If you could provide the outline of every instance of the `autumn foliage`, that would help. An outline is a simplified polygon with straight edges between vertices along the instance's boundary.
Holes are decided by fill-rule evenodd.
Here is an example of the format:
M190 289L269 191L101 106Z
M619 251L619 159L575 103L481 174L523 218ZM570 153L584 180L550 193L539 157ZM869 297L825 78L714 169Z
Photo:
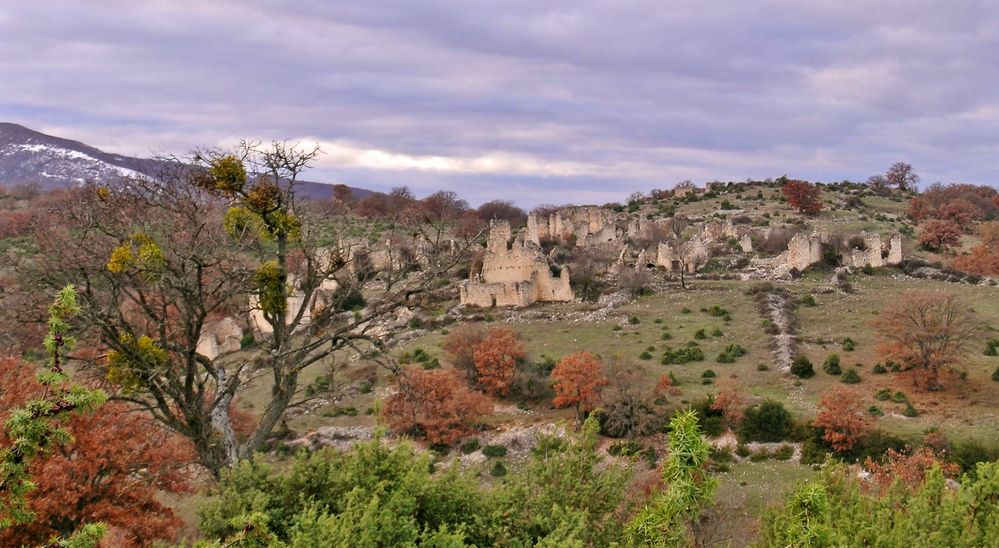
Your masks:
M918 222L927 219L945 219L964 223L968 220L981 221L999 218L999 193L994 187L962 184L943 185L938 183L931 186L922 193L911 200L909 207L909 216Z
M942 251L957 245L960 241L961 237L961 231L958 225L951 221L939 220L934 219L926 222L921 225L921 230L919 236L919 241L921 245L928 249Z
M465 374L467 380L471 385L478 381L478 373L475 366L474 351L475 347L486 339L486 331L479 324L463 324L452 328L442 341L442 349L449 355L451 365Z
M714 399L710 409L721 412L726 425L733 430L744 417L745 401L741 394L736 384L730 379L723 379L719 384L720 392Z
M854 391L844 388L839 388L826 393L821 397L821 411L814 422L815 426L823 429L822 439L830 445L837 452L849 451L866 434L870 427L870 419L862 406L861 398Z
M556 396L553 403L557 408L574 407L578 416L593 410L600 403L600 394L602 387L608 384L608 380L604 377L600 360L592 353L584 351L567 356L558 362L552 372L552 376Z
M54 535L66 537L85 523L103 522L108 526L117 546L144 546L157 539L172 541L182 523L172 510L160 502L160 492L184 493L192 491L187 465L194 460L194 451L187 440L162 428L143 413L132 411L122 403L107 403L91 413L72 416L65 424L74 441L56 446L52 452L32 465L32 474L38 487L29 493L29 504L36 517L32 522L0 531L0 546L41 545ZM42 387L34 379L32 365L8 358L0 361L0 409L7 410L39 394ZM0 420L7 420L3 411Z
M978 232L981 243L971 250L969 254L956 258L953 263L954 267L963 271L975 274L991 276L999 275L999 220L981 224L978 228Z
M492 412L492 404L488 398L469 389L456 372L441 370L423 370L419 368L410 368L399 375L395 391L386 401L382 412L390 427L397 432L424 435L430 443L450 444L471 433L475 424Z
M821 189L814 185L805 181L795 180L790 180L785 183L781 189L788 201L789 205L804 214L812 215L821 211L823 207L821 200Z
M526 354L523 343L516 332L508 328L495 328L488 331L484 339L473 347L473 358L479 386L488 394L499 396L506 395L514 379L517 363L525 358Z
M929 447L921 447L909 453L888 449L882 460L878 462L868 457L865 461L864 466L871 475L871 481L883 490L898 481L910 487L917 487L923 483L929 471L938 466L945 477L956 478L961 470L958 464L945 461L938 452Z
M872 324L883 342L877 349L883 359L899 363L906 371L912 371L917 385L921 380L929 390L940 389L939 372L944 369L957 367L964 356L967 345L976 335L979 327L968 308L952 295L927 292L915 292L905 295L883 310Z

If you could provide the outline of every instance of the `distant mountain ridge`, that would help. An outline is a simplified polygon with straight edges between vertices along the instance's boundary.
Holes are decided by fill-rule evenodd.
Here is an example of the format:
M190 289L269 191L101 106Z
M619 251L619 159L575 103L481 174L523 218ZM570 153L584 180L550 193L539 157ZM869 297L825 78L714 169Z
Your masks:
M65 188L79 185L90 180L119 180L126 177L145 176L154 177L164 169L166 161L150 158L140 158L108 153L80 142L45 134L14 123L0 122L0 186L10 187L25 184L36 184L43 189ZM298 186L298 195L307 198L325 200L332 198L332 184L303 181ZM369 190L350 187L355 198L362 199L375 193Z

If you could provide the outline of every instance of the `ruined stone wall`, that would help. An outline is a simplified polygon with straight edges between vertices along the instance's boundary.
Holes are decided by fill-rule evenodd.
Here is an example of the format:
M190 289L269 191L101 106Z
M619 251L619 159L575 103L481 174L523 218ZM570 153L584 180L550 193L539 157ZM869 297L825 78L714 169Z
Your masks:
M813 264L820 262L822 258L823 235L816 233L809 234L799 233L794 235L788 244L788 249L778 258L778 262L800 271L804 270Z
M513 239L509 223L505 221L492 221L490 228L481 272L477 278L463 282L459 289L461 304L484 307L499 306L525 306L540 301L572 301L573 295L569 282L569 272L566 267L557 276L553 275L541 248L531 240Z
M243 330L232 317L226 317L219 321L205 325L196 347L196 352L212 360L223 354L240 350L242 341Z
M675 271L682 267L689 273L694 273L705 266L709 258L708 252L705 243L698 235L688 241L678 244L674 242L665 242L658 244L655 264L671 272Z
M902 239L900 234L895 234L890 238L888 255L885 262L890 265L896 265L901 263L903 259L902 250Z
M614 241L620 237L616 224L616 216L614 212L597 206L574 206L557 210L546 218L540 217L533 213L529 214L527 226L527 240L539 245L541 239L575 236L577 245L590 245L601 242Z
M874 233L862 232L863 248L857 248L846 251L840 254L841 263L845 266L860 268L867 266L878 267L900 263L902 259L901 238L898 234L892 236L887 247L883 244L880 234ZM800 271L823 260L823 248L829 240L828 235L823 233L813 233L809 235L798 233L788 242L788 249L776 259L778 267L794 268Z

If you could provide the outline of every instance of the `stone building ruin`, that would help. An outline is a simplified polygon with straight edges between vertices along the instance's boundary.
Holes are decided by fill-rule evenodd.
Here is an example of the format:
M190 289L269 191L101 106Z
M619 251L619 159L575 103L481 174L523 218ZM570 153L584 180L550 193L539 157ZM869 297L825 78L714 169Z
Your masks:
M459 287L461 304L483 307L511 306L522 307L541 301L571 301L575 297L569 283L569 270L564 266L559 273L553 273L548 261L537 242L537 223L532 233L529 220L528 238L514 238L508 221L493 220L491 224L481 271L475 278L464 281ZM574 225L574 230L590 231L594 225ZM564 218L554 221L556 230L563 227ZM547 231L542 234L551 235L552 222L545 224ZM550 219L555 219L558 214L553 214Z
M539 246L542 239L567 239L574 238L577 245L582 246L593 245L597 243L615 241L623 236L616 223L616 215L613 211L597 206L575 206L560 209L545 217L532 212L528 217L527 226L527 241Z
M887 245L883 244L881 235L877 233L863 232L859 236L862 245L840 253L839 250L834 250L840 257L843 266L862 268L867 266L876 267L899 264L902 260L902 240L899 234L892 235ZM802 271L814 264L821 262L830 243L830 236L823 232L814 232L810 234L800 233L793 236L789 242L787 250L776 258L778 267Z

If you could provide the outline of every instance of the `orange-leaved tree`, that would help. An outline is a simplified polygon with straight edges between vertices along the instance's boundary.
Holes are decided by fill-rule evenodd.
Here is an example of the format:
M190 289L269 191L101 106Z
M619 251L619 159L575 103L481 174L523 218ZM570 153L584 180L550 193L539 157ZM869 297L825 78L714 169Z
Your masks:
M957 224L951 221L933 219L922 224L919 236L919 241L922 246L930 250L943 251L958 244L961 238L961 231Z
M953 263L954 267L969 273L992 276L999 275L999 221L992 221L981 224L978 228L978 232L981 243L971 250L969 254L956 258Z
M474 352L475 347L486 339L486 331L478 324L463 324L452 328L442 343L442 349L449 355L451 364L454 368L463 372L470 384L475 384L478 380L478 372L475 365Z
M739 391L737 384L732 379L722 379L718 384L720 391L711 405L711 409L722 413L725 424L731 429L735 429L741 421L744 415L745 405L745 401Z
M593 410L600 403L600 391L609 381L603 376L601 360L590 352L583 351L567 356L558 362L552 372L552 376L556 396L553 403L558 408L573 406L576 411L577 417L581 418L583 414Z
M488 331L484 339L473 347L473 357L479 385L486 393L497 396L506 395L515 376L517 364L525 358L526 354L523 343L518 333L508 328L495 328Z
M410 368L400 372L394 393L386 399L382 412L390 427L398 433L423 434L430 443L451 444L472 432L474 427L483 417L492 413L492 403L486 396L470 390L455 372L442 370L423 370L419 368Z
M930 292L914 292L897 299L882 311L872 324L883 341L877 350L884 359L899 363L905 370L913 372L917 384L922 381L927 389L940 390L939 374L941 370L957 368L965 354L968 343L978 334L980 327L970 310L953 295Z
M825 393L821 399L821 410L814 422L814 426L824 429L822 439L829 444L837 452L849 451L869 431L871 419L862 406L861 399L855 391L845 388L838 388Z
M57 444L51 452L39 458L30 466L36 487L28 495L28 504L35 516L30 522L0 531L0 545L41 545L54 536L66 537L87 523L104 522L124 546L141 546L155 539L173 541L182 522L172 509L160 501L160 492L181 493L192 491L187 465L194 460L194 452L188 441L158 425L144 413L131 410L123 403L109 403L88 414L73 415L64 424L73 440ZM25 372L33 370L31 365L12 358L0 359L0 410L0 420L7 420L7 411L44 392L45 388ZM0 431L0 442L6 445L9 441Z
M788 180L781 189L788 201L789 205L804 214L813 215L821 211L823 207L821 200L821 189L815 185L811 184L806 181L794 180Z

